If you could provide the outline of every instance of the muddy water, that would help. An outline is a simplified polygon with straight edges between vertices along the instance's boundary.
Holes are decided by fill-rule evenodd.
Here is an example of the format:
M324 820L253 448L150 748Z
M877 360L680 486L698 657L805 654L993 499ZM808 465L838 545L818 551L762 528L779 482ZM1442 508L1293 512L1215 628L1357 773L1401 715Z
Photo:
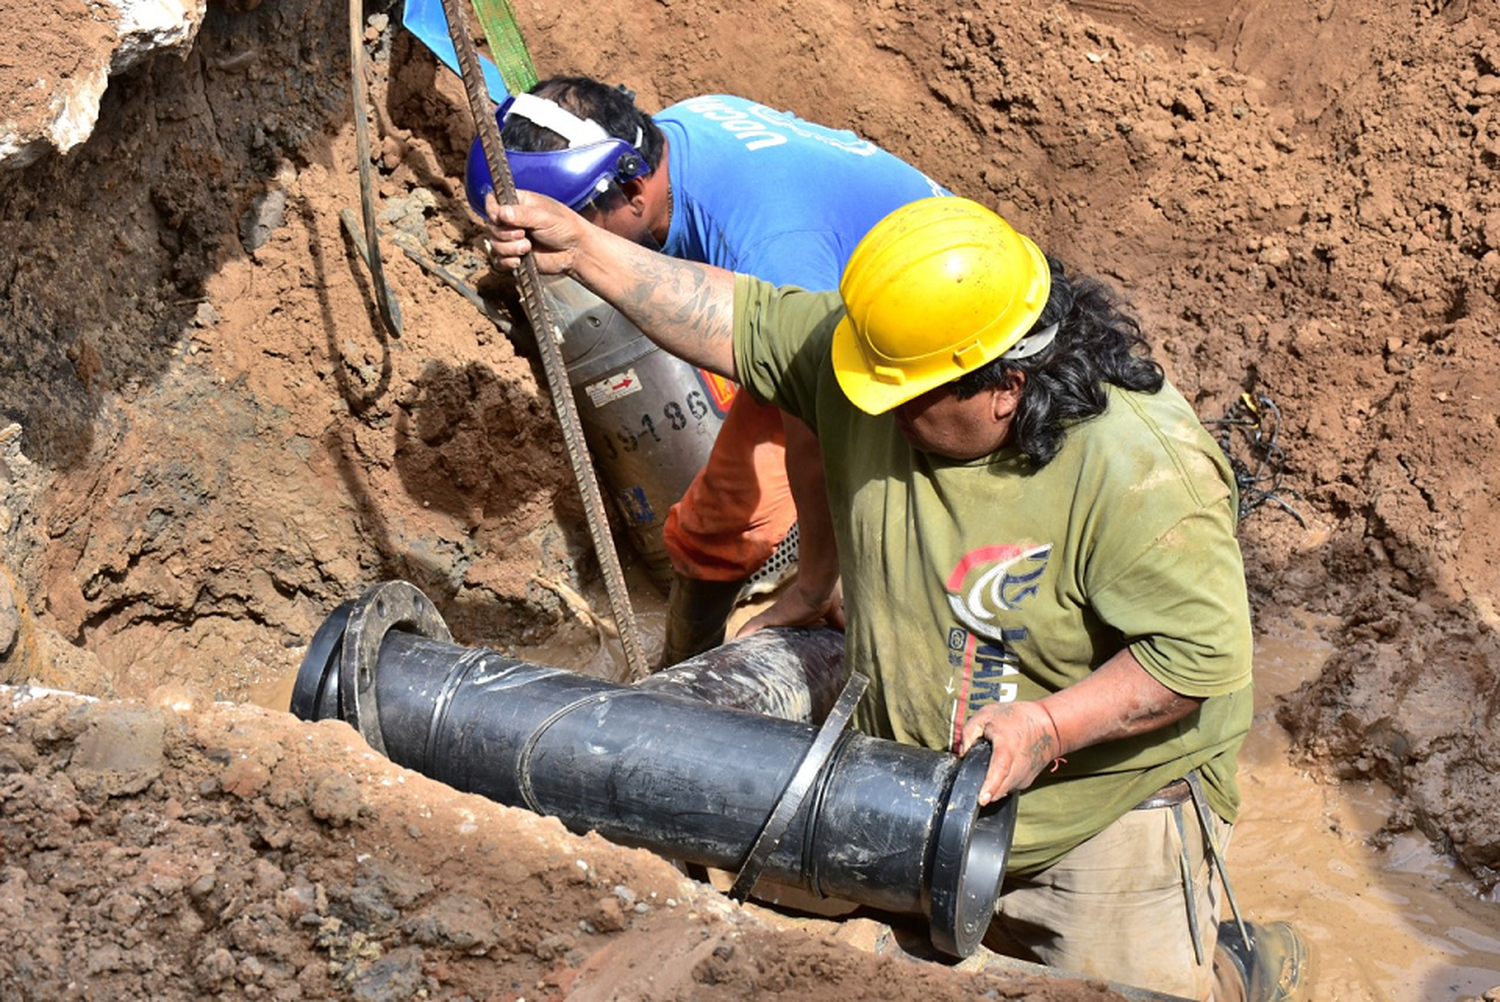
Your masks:
M1391 794L1375 786L1321 784L1288 763L1288 738L1273 717L1275 699L1313 676L1330 651L1321 635L1331 624L1309 618L1261 625L1256 652L1256 722L1243 754L1241 778L1245 807L1230 850L1231 876L1240 906L1254 920L1291 920L1313 945L1314 963L1311 999L1356 1002L1423 1002L1476 997L1500 985L1500 903L1480 899L1471 880L1419 836L1404 835L1382 850L1370 842L1390 812ZM617 643L600 634L584 614L546 645L507 652L526 661L572 668L596 677L612 678L624 660ZM626 567L634 608L649 661L657 658L665 619L664 602L644 577ZM293 679L271 678L254 687L253 702L285 710ZM734 628L765 604L739 610L730 625ZM603 593L586 598L608 618Z
M1357 784L1321 785L1288 764L1288 739L1273 717L1274 699L1313 677L1331 649L1318 633L1329 625L1307 617L1301 621L1261 624L1256 651L1257 708L1254 728L1242 756L1241 782L1246 804L1229 853L1234 891L1243 909L1253 918L1291 920L1311 943L1314 951L1313 999L1396 1002L1456 999L1479 994L1500 985L1500 904L1479 899L1474 883L1419 835L1399 835L1387 849L1369 843L1390 813L1391 794L1378 786Z

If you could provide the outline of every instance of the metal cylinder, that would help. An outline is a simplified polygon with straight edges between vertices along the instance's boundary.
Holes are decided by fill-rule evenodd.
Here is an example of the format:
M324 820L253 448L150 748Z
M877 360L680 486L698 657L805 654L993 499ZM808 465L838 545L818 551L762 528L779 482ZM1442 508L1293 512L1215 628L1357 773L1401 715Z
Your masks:
M799 698L782 698L803 685L812 714L825 703L831 677L827 631L812 631L783 645L783 653L807 647L808 660L783 657L767 666L775 682L755 683L757 660L736 657L735 642L629 687L452 644L440 617L422 593L405 582L389 582L336 609L315 636L297 678L291 709L302 719L343 718L391 760L464 791L559 818L567 827L712 868L750 870L774 882L894 912L927 915L935 947L958 957L973 952L989 923L1014 828L1014 797L982 809L977 802L988 754L955 755L703 702L718 689L742 704L762 698L800 714Z
M699 369L657 347L617 311L576 282L566 278L549 280L546 289L563 333L562 353L587 443L653 582L665 591L673 575L661 532L666 516L707 461L735 390L734 384Z

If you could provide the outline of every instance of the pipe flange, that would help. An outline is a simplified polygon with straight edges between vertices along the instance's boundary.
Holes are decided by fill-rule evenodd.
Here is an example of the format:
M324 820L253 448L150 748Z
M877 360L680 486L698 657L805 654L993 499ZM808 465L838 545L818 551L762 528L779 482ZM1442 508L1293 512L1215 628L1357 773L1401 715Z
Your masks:
M1006 869L1016 825L1017 795L1012 794L982 808L977 803L990 761L990 742L981 740L961 759L940 820L931 871L929 917L933 946L949 955L966 958L977 948L988 928Z
M355 600L346 600L334 609L315 632L297 673L289 706L290 712L301 720L312 721L323 719L319 709L331 684L335 701L333 708L335 716L339 711L337 696L339 669L339 659L344 632Z
M353 605L344 631L339 667L339 690L344 719L359 731L371 748L383 755L387 753L380 723L376 689L378 662L381 645L389 631L397 629L442 643L452 643L451 635L438 610L422 591L404 581L390 581L370 587Z

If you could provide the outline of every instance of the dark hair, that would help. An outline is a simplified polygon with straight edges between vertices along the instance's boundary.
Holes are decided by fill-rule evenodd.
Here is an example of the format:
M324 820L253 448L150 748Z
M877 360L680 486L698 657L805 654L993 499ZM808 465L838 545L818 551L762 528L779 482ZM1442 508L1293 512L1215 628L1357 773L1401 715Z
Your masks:
M1139 392L1156 393L1164 385L1163 369L1152 358L1138 321L1126 312L1120 299L1107 285L1088 277L1069 277L1060 263L1048 256L1052 279L1048 303L1029 333L1035 333L1055 322L1060 326L1051 344L1030 356L1017 359L998 358L954 381L959 399L971 398L990 385L1011 385L1013 373L1023 373L1026 380L1013 422L1013 442L1039 468L1055 457L1062 446L1068 425L1103 413L1109 403L1104 383Z
M588 77L553 77L536 84L529 93L550 100L581 118L597 122L608 134L633 145L646 161L648 172L653 172L660 164L665 141L663 133L650 117L635 106L632 93L622 87L612 87ZM517 115L506 121L501 139L507 149L522 152L545 152L564 148L565 140L556 133Z

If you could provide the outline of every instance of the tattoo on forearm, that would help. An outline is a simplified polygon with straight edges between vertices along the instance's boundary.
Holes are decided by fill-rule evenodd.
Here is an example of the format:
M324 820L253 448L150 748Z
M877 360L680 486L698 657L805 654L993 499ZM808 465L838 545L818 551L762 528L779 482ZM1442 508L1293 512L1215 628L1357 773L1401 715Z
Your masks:
M1158 701L1144 701L1126 706L1120 721L1120 738L1150 731L1174 722L1186 716L1199 706L1203 700L1173 694L1166 699Z
M692 263L652 255L639 270L639 281L621 295L619 304L623 312L655 340L674 354L701 364L713 362L731 349L733 322L733 281L720 272Z

